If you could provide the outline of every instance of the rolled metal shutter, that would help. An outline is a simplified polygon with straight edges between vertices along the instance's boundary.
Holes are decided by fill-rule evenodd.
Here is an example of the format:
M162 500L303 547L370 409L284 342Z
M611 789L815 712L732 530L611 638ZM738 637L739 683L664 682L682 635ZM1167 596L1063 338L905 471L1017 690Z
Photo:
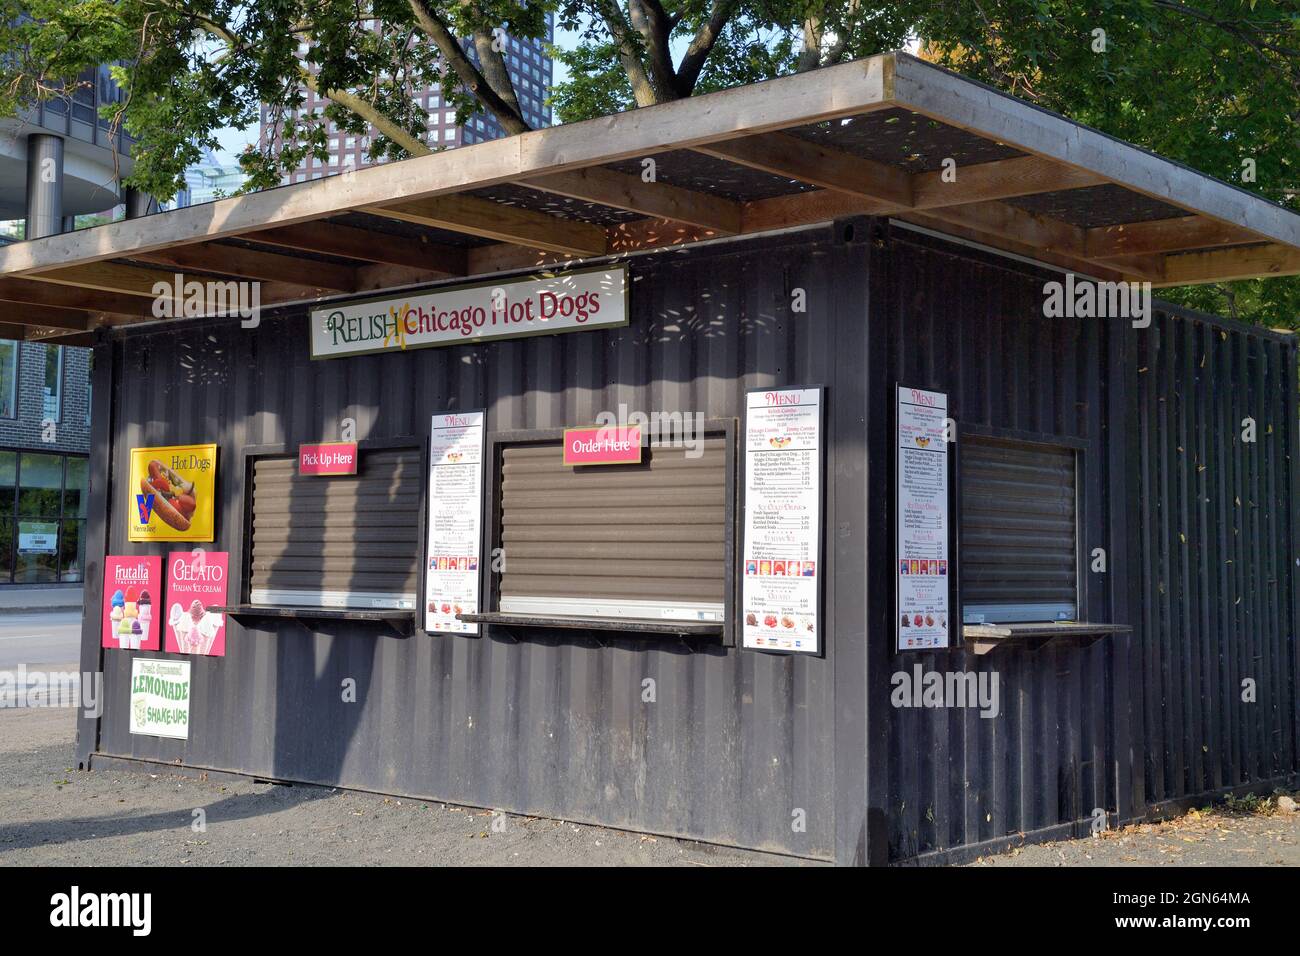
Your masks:
M1066 448L965 438L961 442L959 487L961 504L960 577L963 619L966 623L1077 620L1078 597L1078 561L1075 451Z
M639 465L565 467L560 441L504 447L501 458L500 532L505 564L498 585L501 612L540 615L719 621L724 620L727 462L725 438L706 438L699 458L688 457L686 448L651 447Z
M303 477L297 473L297 458L256 458L253 468L250 599L254 604L362 608L415 608L421 549L419 511L423 482L421 453L415 448L360 452L357 476Z

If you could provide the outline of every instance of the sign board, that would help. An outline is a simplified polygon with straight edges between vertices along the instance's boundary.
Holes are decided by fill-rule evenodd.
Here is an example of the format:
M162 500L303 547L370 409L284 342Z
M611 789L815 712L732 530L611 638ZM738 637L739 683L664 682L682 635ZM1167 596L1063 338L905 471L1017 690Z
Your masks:
M190 704L190 662L163 658L133 658L132 670L129 731L133 734L188 739Z
M58 533L59 527L57 522L40 522L20 520L18 524L18 554L55 554L58 549Z
M167 559L167 575L168 579L165 648L168 652L197 654L222 657L225 652L226 619L223 613L208 608L226 606L229 559L228 553L197 550L190 552L172 552Z
M324 476L353 475L357 474L358 446L356 442L328 442L323 443L299 445L299 474L303 476Z
M159 623L155 608L162 599L162 559L158 556L105 556L101 647L142 650L156 650L160 648Z
M744 446L745 493L741 604L743 648L811 653L820 651L822 429L821 388L791 388L754 390L747 393Z
M128 540L132 542L167 541L210 542L214 540L214 510L216 481L216 444L192 445L131 449L128 514Z
M425 632L479 634L479 624L456 619L459 613L478 613L480 592L481 524L483 497L484 411L445 412L432 416L425 587Z
M312 358L319 359L480 342L495 339L627 325L627 266L584 269L517 279L446 287L396 298L377 299L312 310L310 318Z
M563 462L565 466L628 464L640 463L642 459L642 435L640 427L593 426L595 427L571 428L564 431Z
M895 526L897 530L896 568L897 586L897 650L943 649L950 646L949 567L948 449L945 435L947 396L942 393L898 386L897 395Z

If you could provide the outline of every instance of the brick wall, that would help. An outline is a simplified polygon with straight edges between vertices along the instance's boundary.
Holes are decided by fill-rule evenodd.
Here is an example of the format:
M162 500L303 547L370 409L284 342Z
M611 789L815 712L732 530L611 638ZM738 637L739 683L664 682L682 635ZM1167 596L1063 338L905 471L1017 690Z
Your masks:
M8 449L19 448L43 451L87 453L89 449L89 430L88 418L90 349L25 342L20 345L17 404L17 418L0 418L0 448ZM61 348L63 355L61 412L55 426L55 442L43 441L44 396L46 349Z

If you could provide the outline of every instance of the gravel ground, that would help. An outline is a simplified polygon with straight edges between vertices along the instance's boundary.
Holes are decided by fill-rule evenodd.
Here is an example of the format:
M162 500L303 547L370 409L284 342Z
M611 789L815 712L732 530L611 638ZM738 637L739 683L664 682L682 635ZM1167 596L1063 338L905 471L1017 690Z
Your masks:
M781 866L804 863L784 857L558 821L511 816L495 822L490 811L316 787L205 780L179 775L106 770L74 771L75 718L72 709L0 709L0 866L53 865L359 865ZM206 811L206 832L192 831L195 808Z
M1300 812L1278 810L1278 795L1256 803L1251 801L1193 811L1163 822L1129 826L1091 838L1026 846L1007 853L979 858L971 866L1122 866L1149 867L1300 866ZM1300 804L1300 792L1289 796Z
M0 709L0 866L45 865L405 865L751 866L798 865L805 862L778 856L551 820L511 816L495 822L490 811L308 786L280 786L241 780L219 782L178 775L106 770L74 771L74 712L66 709ZM1260 804L1193 812L1166 822L1129 827L1094 838L1030 846L977 860L972 866L1300 866L1300 812L1282 812L1275 798ZM207 832L194 832L191 826L198 807L206 813Z

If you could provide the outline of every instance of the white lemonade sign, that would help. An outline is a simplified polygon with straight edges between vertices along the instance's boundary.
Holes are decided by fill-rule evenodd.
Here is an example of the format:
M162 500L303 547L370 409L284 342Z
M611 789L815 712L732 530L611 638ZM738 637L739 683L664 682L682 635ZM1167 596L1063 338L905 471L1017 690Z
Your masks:
M132 666L129 733L184 739L188 737L190 709L190 662L161 658L133 658Z

